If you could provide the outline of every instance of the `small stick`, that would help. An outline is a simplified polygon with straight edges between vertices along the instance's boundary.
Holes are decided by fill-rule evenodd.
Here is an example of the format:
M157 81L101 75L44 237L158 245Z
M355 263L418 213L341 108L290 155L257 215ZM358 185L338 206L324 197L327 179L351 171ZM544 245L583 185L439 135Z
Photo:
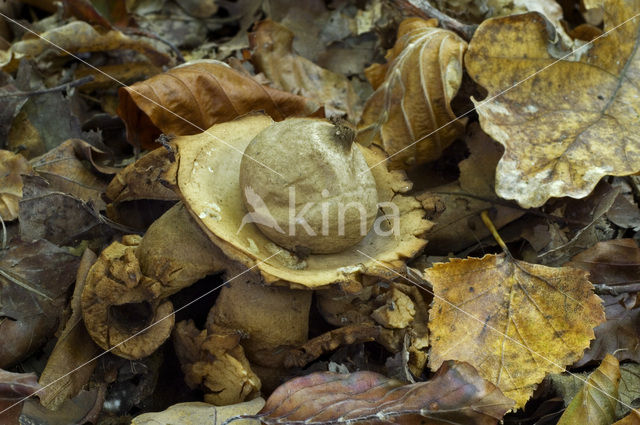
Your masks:
M93 81L94 77L92 76L87 76L61 85L49 88L30 91L24 92L20 91L0 94L0 99L11 97L27 97L60 91L71 89L69 88L80 86L92 81Z
M428 0L395 0L396 3L402 8L409 10L413 13L424 18L436 18L442 27L454 31L463 37L466 41L470 41L478 26L474 24L465 24L447 15L431 5Z

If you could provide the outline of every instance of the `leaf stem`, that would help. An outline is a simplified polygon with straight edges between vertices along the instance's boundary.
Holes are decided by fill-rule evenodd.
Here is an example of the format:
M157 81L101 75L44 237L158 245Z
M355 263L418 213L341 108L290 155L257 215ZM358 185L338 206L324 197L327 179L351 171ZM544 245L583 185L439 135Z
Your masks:
M489 217L487 210L481 211L481 218L483 222L491 234L503 251L508 258L513 258L508 248L503 240L500 236L498 232L493 223Z

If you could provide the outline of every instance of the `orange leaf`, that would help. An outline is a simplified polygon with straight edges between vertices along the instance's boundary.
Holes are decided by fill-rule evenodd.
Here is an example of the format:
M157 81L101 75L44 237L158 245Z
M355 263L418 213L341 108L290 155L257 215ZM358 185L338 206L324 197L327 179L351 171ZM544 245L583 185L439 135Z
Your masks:
M288 116L302 116L309 115L317 109L317 105L305 98L261 85L251 77L244 75L220 61L200 62L178 67L144 81L119 89L119 98L118 115L125 121L129 142L147 149L151 149L161 146L154 141L162 133L175 136L201 133L216 123L226 122L253 111L263 110L275 120L282 120Z
M550 372L561 372L564 367L578 360L594 335L593 328L604 321L604 314L600 299L594 293L586 272L572 268L554 268L526 263L499 255L487 255L483 258L455 259L445 264L440 263L425 271L426 279L432 283L435 296L429 323L432 345L430 356L430 366L434 371L447 359L466 361L478 369L480 375L496 385L509 397L517 401L517 407L523 407L538 383Z

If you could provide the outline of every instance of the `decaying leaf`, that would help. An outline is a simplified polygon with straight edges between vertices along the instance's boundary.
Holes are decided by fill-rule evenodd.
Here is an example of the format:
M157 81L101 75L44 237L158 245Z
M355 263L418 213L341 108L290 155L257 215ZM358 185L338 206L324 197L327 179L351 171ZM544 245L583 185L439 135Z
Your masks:
M453 32L436 27L436 20L425 21L418 18L409 18L400 24L397 43L387 54L387 64L381 65L376 64L367 69L367 77L376 90L366 103L359 126L358 141L366 145L372 142L380 145L390 157L390 168L406 168L437 159L445 148L464 131L466 120L461 119L446 125L456 118L449 103L459 89L462 79L462 58L467 46L466 42Z
M619 361L628 360L640 361L640 309L635 306L635 293L616 295L616 291L627 292L631 289L636 291L640 290L637 280L640 273L640 249L634 239L618 239L598 243L591 248L573 257L567 265L590 271L590 280L605 292L609 291L610 295L603 295L604 304L607 321L595 328L595 339L580 361L575 364L581 366L591 361L603 359L607 353L613 353Z
M250 401L228 406L214 406L208 403L196 402L180 403L172 406L162 412L150 413L146 413L136 417L132 420L131 425L156 425L161 424L184 425L220 425L229 418L239 415L249 415L257 413L264 405L265 401L261 397ZM260 425L260 421L252 419L233 421L233 425Z
M594 293L586 272L571 268L552 268L511 259L503 255L487 255L483 258L453 259L448 263L440 263L425 271L426 279L432 283L435 297L430 313L431 348L429 364L434 371L445 361L451 359L466 361L475 366L482 377L494 383L509 397L515 400L517 407L522 407L548 372L557 372L579 359L594 337L593 328L605 320L600 300Z
M373 372L358 372L350 374L315 373L288 381L273 392L257 418L268 425L285 424L294 421L303 421L308 424L335 424L347 422L425 424L461 423L479 425L496 424L513 405L513 401L505 397L496 386L479 377L475 369L464 363L446 362L430 381L407 385Z
M571 402L560 419L557 425L571 425L575 424L594 425L607 425L612 423L616 417L615 412L618 396L618 389L620 378L620 372L618 360L611 355L607 355L600 366L589 377L584 384L582 389Z
M22 359L40 347L57 328L61 311L66 303L67 290L74 280L79 259L66 251L44 240L28 242L13 240L0 258L0 333L4 342L0 345L0 367L7 367Z
M9 50L0 51L0 68L7 72L13 72L17 67L20 60L24 58L41 59L46 55L56 56L89 52L98 52L125 49L132 49L144 54L156 65L165 65L171 62L170 56L157 50L150 44L145 41L130 37L117 30L106 31L83 21L73 21L65 25L50 30L43 33L38 37L32 35L30 38L14 43ZM52 49L52 45L59 47Z
M159 146L155 141L161 133L176 136L200 133L214 124L229 121L253 111L263 110L274 119L279 121L290 115L309 115L317 109L318 105L303 97L261 85L255 80L218 61L201 61L174 68L167 72L119 90L120 102L118 106L118 114L126 123L129 141L135 145L139 144L144 148L155 148Z
M492 221L498 229L522 216L525 211L495 203L499 199L494 191L495 169L503 150L482 131L476 122L469 125L465 140L470 152L469 157L459 163L460 174L458 181L429 189L418 196L427 213L427 217L435 223L425 236L429 241L425 251L429 255L445 255L451 252L458 252L481 241L491 235L480 219L480 212L490 209L494 210Z
M255 27L254 32L250 33L250 46L252 50L252 62L260 72L264 73L272 82L275 87L293 93L299 94L322 104L328 117L346 115L354 121L360 114L359 100L349 80L344 76L320 67L304 57L297 54L293 51L294 34L284 26L268 19L259 23Z
M20 211L19 216L21 237L28 239L45 239L56 244L71 246L83 240L106 239L116 233L116 229L125 230L100 214L90 202L85 202L74 196L52 189L45 179L38 176L23 176L23 198L20 202Z
M88 364L99 352L99 348L91 339L82 321L81 304L81 296L89 269L96 260L96 256L90 249L86 249L79 265L73 294L70 305L72 311L69 317L40 377L39 383L45 387L39 395L40 401L44 406L54 410L58 408L67 400L76 396L88 382L96 365L95 361Z
M101 196L105 189L109 180L105 177L116 173L120 169L100 163L108 158L108 154L94 147L80 139L69 139L45 154L32 160L31 164L36 172L48 182L50 188L72 195L86 202L91 202L97 211L104 210L105 206ZM86 164L90 164L89 168Z
M22 197L22 192L23 184L21 174L26 174L33 173L32 169L28 162L22 155L13 153L6 150L0 150L0 216L5 222L14 220L18 217L19 207L19 203Z
M21 400L28 397L40 388L37 382L37 376L32 373L13 373L0 369L0 413L0 422L4 425L19 425L19 417L23 407Z
M497 167L496 191L503 198L517 200L524 208L543 205L549 198L567 196L577 198L586 197L603 175L627 175L640 171L640 145L638 124L639 90L632 82L638 78L639 58L637 51L639 21L635 19L624 23L635 14L640 6L637 0L608 0L604 2L605 16L605 31L617 29L576 52L574 60L569 58L552 42L554 38L547 21L540 14L532 13L487 20L476 31L464 60L470 76L488 91L487 102L475 101L482 128L505 147L505 153Z

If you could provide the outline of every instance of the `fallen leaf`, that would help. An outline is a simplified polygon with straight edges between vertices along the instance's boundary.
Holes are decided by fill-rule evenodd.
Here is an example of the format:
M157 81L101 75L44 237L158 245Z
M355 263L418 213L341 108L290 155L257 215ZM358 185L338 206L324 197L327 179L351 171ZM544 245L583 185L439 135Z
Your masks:
M21 238L28 240L45 239L60 246L72 246L83 240L107 240L119 231L127 231L130 230L113 222L100 214L91 204L71 195L51 189L49 184L39 176L23 176L23 198L20 202L20 212L19 217Z
M105 31L88 23L81 21L73 21L62 26L54 28L37 36L32 35L24 40L13 43L9 50L0 51L0 67L6 72L12 72L16 70L21 59L25 58L43 60L71 54L75 55L88 52L100 52L127 49L135 50L147 56L151 63L157 66L166 65L172 61L171 57L166 53L158 51L155 47L143 40L132 38L117 30Z
M640 364L632 362L621 364L620 369L621 377L618 390L620 403L618 403L616 410L616 416L620 417L629 413L630 411L629 406L637 410L640 406ZM632 415L634 412L639 420L640 418L640 414L631 410Z
M570 425L574 424L595 425L610 425L615 419L615 409L618 402L618 389L620 378L619 361L614 357L607 354L599 368L594 371L585 382L581 390L571 402L560 419L557 425Z
M191 402L175 404L164 411L152 413L146 413L136 417L132 420L131 425L156 425L161 424L184 425L199 425L203 424L214 425L220 425L229 418L239 415L251 415L257 413L264 405L264 399L259 398L250 401L228 406L215 406L207 403L197 402ZM231 422L236 425L260 425L260 421L253 419L246 419Z
M460 87L463 72L462 59L468 44L453 32L436 27L436 20L425 21L418 18L409 18L402 22L398 30L398 40L393 48L387 54L387 64L374 64L366 70L367 77L376 90L366 103L359 126L358 141L366 145L373 143L379 144L390 157L390 168L406 168L438 159L443 150L463 133L466 122L464 118L457 120L450 103Z
M612 425L640 425L640 414L633 412L632 413L616 422Z
M350 374L338 374L329 372L315 373L288 381L273 392L264 407L256 418L269 425L290 423L294 421L302 421L306 424L336 424L345 422L423 424L459 423L481 425L496 424L513 405L513 401L505 397L495 386L479 377L474 368L465 363L446 362L435 375L428 381L405 385L398 381L373 372L358 372Z
M590 280L604 291L609 290L613 293L618 290L622 292L628 292L631 287L635 292L640 291L638 280L640 273L640 249L634 239L618 239L598 243L591 248L575 256L566 265L589 271L590 275ZM640 308L634 308L635 301L629 308L626 302L630 297L635 299L635 295L603 295L606 321L595 328L595 339L582 358L575 365L582 366L594 360L601 360L609 353L613 353L619 361L628 360L640 361Z
M22 197L23 184L21 174L28 174L33 173L32 169L28 162L22 155L13 153L6 150L0 150L0 217L5 222L14 220L18 217L19 209L19 203Z
M74 281L79 258L45 240L39 240L28 242L13 239L0 259L0 334L6 343L0 344L0 367L7 367L24 358L42 345L58 327L58 320L66 301L67 290Z
M309 115L319 107L305 98L261 85L257 81L238 72L222 62L214 61L203 61L177 67L169 71L133 85L119 89L118 115L125 121L127 128L128 140L135 145L139 143L141 147L149 149L160 146L155 141L161 133L174 136L200 133L214 124L229 121L253 111L263 110L274 119L278 121L293 115Z
M491 209L494 213L491 218L497 229L499 229L522 216L525 211L496 203L499 199L494 190L495 168L502 153L501 147L487 136L475 122L469 125L465 140L470 152L468 157L458 164L460 174L458 181L428 189L418 197L427 213L427 217L436 223L425 236L430 242L424 250L429 255L446 255L452 252L458 252L475 244L482 243L483 239L490 237L490 233L480 219L480 212Z
M13 373L0 369L0 413L0 422L3 425L19 425L19 417L22 410L22 399L27 398L41 387L37 383L37 376L32 373Z
M257 70L265 74L275 87L285 91L301 95L318 102L324 106L327 117L346 115L354 121L359 117L360 111L358 104L359 100L349 80L344 76L322 68L309 60L295 53L292 46L294 34L284 26L268 19L257 24L250 36L251 60Z
M94 147L80 139L69 139L45 154L31 160L31 164L36 172L49 183L49 188L73 196L85 202L89 202L99 211L105 209L105 204L101 197L106 188L108 181L106 177L116 173L120 169L104 165L98 161L108 159L108 154Z
M522 407L531 396L537 384L550 372L558 372L579 359L594 337L593 328L605 320L600 300L594 293L586 272L571 268L552 268L512 259L501 255L486 255L482 258L453 259L448 263L440 263L425 271L425 277L433 286L435 300L431 309L429 326L432 345L429 361L432 370L437 369L446 360L466 361L478 369L479 375L498 386L506 396L516 400L516 407Z
M30 424L57 425L82 424L88 423L95 424L105 401L106 386L103 384L99 384L95 389L80 391L78 395L62 403L58 410L53 411L41 405L39 401L34 399L27 400L24 405L21 417L21 422Z
M550 198L568 196L576 198L586 197L603 175L627 175L640 171L640 148L638 136L638 89L631 83L636 77L639 20L625 21L633 16L640 6L636 0L606 0L604 31L615 30L577 52L573 60L563 57L557 46L551 44L548 21L536 12L483 21L476 32L465 57L466 68L471 77L488 91L487 102L474 100L484 130L505 147L505 153L498 165L495 190L503 198L514 199L525 208L541 206Z
M39 395L42 405L52 410L58 410L64 402L78 395L91 376L96 365L95 361L85 365L99 353L99 348L91 339L82 320L80 300L89 269L96 260L96 256L90 249L86 249L79 265L76 277L76 283L70 305L72 313L68 319L40 377L39 383L45 388Z

